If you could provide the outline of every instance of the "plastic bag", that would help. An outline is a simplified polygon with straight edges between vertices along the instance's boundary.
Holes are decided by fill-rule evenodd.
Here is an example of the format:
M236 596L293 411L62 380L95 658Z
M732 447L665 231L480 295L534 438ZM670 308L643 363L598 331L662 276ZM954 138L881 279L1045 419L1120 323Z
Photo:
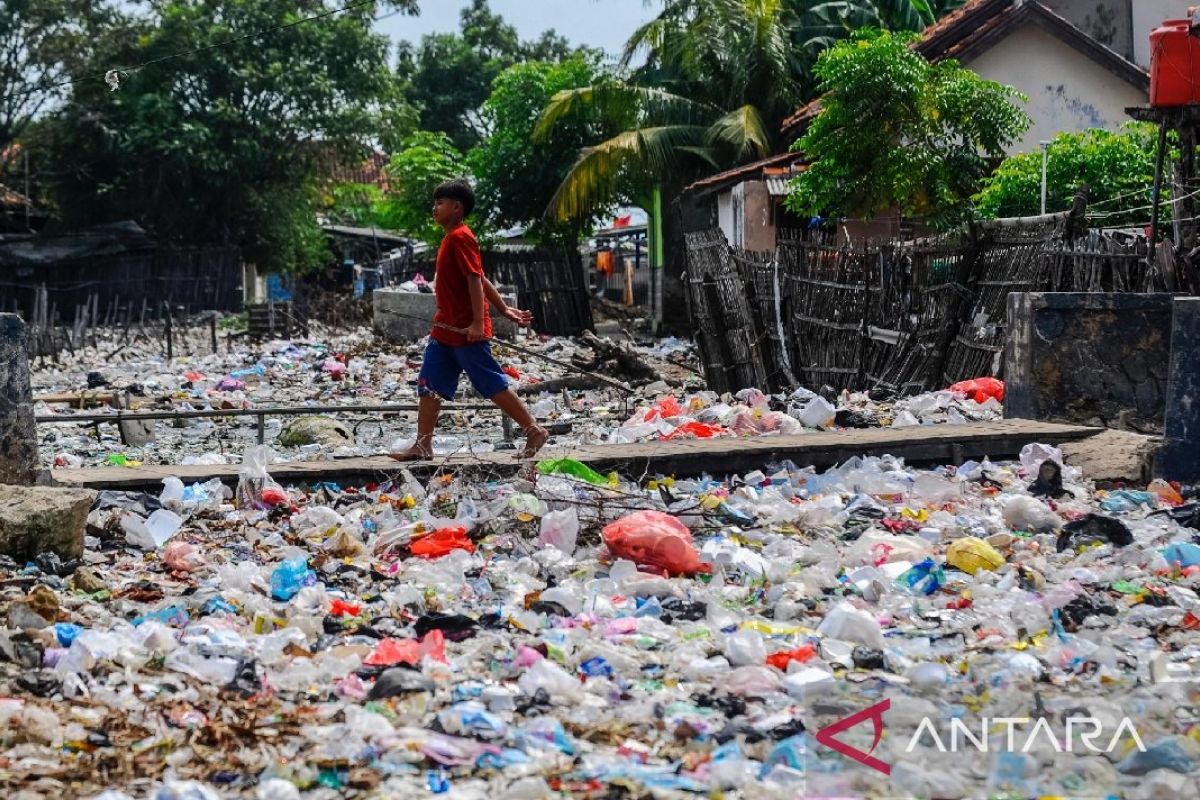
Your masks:
M537 471L544 475L564 475L576 478L594 485L608 485L610 480L581 462L571 459L561 459L540 461L537 465Z
M399 663L417 665L426 657L445 663L445 638L441 630L433 629L422 640L386 638L382 640L363 662L366 666L392 666Z
M466 530L461 527L439 529L422 537L410 545L412 555L429 559L439 558L455 550L465 550L470 553L474 553L475 545L467 536Z
M243 458L236 495L238 507L247 508L280 505L287 502L287 494L270 476L267 469L273 459L273 454L270 448L264 445L248 447Z
M1005 388L1004 382L998 379L990 377L983 377L959 382L948 387L948 391L963 394L981 405L991 398L1001 402L1004 400Z
M271 574L271 593L274 598L281 601L290 601L302 588L314 585L317 579L316 573L308 568L306 559L298 558L282 562Z
M986 541L973 537L965 537L955 541L947 548L946 555L947 563L973 576L979 570L996 570L1005 563L1004 557Z
M551 512L542 517L538 543L544 546L551 546L570 556L575 550L580 526L577 512L573 506L565 510Z
M169 569L179 572L192 572L204 568L207 564L205 558L195 545L185 542L176 542L167 546L162 555L163 561Z
M692 420L681 425L669 434L665 435L663 440L671 440L683 438L691 438L704 439L730 435L730 431L722 426Z
M881 626L870 613L858 609L848 603L844 602L839 604L827 614L818 628L818 632L825 636L849 642L857 642L879 650L885 649Z
M630 560L641 566L653 568L673 574L692 574L709 571L709 567L701 562L693 543L690 530L676 518L666 513L655 511L638 511L606 526L601 533L604 541L613 556Z

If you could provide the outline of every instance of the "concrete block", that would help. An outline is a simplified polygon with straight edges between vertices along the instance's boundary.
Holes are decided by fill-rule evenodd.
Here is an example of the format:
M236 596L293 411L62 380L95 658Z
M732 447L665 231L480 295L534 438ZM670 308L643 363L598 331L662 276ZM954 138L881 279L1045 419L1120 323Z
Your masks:
M1175 298L1172 319L1170 373L1167 394L1164 443L1155 466L1156 474L1169 479L1191 483L1200 481L1200 359L1196 358L1200 350L1200 298Z
M0 553L11 556L20 563L31 560L42 552L54 552L64 559L79 557L83 552L87 517L97 495L91 490L78 489L0 485Z
M1009 296L1008 317L1009 336L1005 353L1005 417L1084 424L1151 434L1163 433L1171 347L1173 295L1162 294L1066 293L1015 293Z
M1085 478L1101 485L1121 483L1137 485L1148 483L1151 479L1155 458L1161 445L1160 437L1115 430L1106 430L1098 434L1078 441L1063 443L1060 447L1066 464L1081 468Z
M372 294L373 319L376 330L388 341L394 343L406 343L416 341L428 335L431 330L433 317L436 312L436 301L433 294L404 292L393 289L377 289ZM493 336L504 339L514 339L518 329L511 321L497 316L492 310ZM504 301L510 305L517 304L514 296L504 296Z
M26 329L24 321L16 314L0 314L0 483L15 484L33 484L38 474L38 441L34 417L29 365L26 347Z

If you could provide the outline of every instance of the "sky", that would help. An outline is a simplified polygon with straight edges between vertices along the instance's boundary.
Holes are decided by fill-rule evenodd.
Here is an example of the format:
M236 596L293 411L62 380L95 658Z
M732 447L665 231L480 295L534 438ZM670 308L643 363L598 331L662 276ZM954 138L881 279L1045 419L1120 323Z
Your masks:
M550 27L574 44L602 48L612 54L618 53L631 33L640 25L653 17L660 4L657 0L646 3L641 0L490 0L489 7L515 27L523 40L533 39ZM456 32L459 28L459 16L461 9L469 5L469 0L420 0L420 17L398 15L379 21L378 28L396 41L406 40L417 42L422 35L434 32Z

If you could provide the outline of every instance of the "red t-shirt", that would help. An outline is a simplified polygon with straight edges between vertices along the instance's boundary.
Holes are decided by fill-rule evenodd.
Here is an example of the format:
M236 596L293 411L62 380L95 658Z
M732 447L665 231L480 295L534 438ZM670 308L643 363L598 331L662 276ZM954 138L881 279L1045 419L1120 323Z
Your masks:
M436 261L435 293L437 308L434 321L462 329L469 328L473 321L475 313L468 288L467 275L484 276L480 252L476 237L467 225L462 224L445 235L439 248ZM469 343L465 335L435 325L430 335L436 340L449 346L461 346ZM486 297L484 303L484 333L489 339L492 335L492 325Z

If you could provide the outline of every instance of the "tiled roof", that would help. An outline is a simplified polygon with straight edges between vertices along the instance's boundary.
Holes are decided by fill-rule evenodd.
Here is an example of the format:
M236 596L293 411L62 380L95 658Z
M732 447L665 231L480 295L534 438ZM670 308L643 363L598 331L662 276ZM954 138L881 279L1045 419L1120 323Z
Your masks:
M768 172L790 172L796 169L804 159L803 154L794 152L788 152L734 168L695 182L684 189L685 194L703 195L730 185L750 176Z

